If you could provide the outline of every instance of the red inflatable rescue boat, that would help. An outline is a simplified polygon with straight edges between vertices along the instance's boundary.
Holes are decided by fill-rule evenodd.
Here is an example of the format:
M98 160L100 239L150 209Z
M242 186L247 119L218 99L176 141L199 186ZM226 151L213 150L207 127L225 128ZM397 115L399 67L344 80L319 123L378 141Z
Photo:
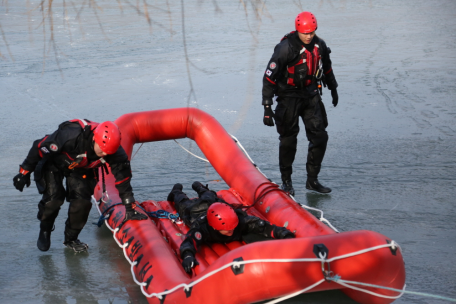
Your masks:
M263 175L252 163L226 131L212 116L195 108L180 108L125 114L115 121L121 130L123 147L130 158L134 144L189 137L194 140L215 169L230 188L217 193L231 204L254 205L247 212L280 226L284 226L297 234L295 239L274 240L246 244L238 242L201 247L196 256L199 263L192 275L187 274L181 266L179 247L189 228L172 217L176 212L171 203L164 201L144 201L139 206L147 212L167 211L170 218L151 218L151 220L122 222L125 212L116 191L112 174L105 175L105 187L107 192L103 193L103 182L99 183L94 195L99 212L107 217L105 223L113 232L114 238L131 264L133 278L150 303L176 303L213 304L252 303L273 299L269 303L275 303L303 292L310 292L339 289L359 303L372 304L387 304L400 297L405 281L405 269L400 247L387 237L373 231L357 231L338 233L308 212Z

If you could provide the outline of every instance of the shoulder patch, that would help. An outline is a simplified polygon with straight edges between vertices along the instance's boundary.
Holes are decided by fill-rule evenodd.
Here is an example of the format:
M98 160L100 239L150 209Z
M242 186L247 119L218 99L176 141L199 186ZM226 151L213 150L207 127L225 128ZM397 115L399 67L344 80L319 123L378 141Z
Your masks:
M202 239L202 235L201 232L197 231L194 233L194 237L198 240L201 240Z
M271 62L269 66L270 69L272 70L276 68L276 63L275 62Z
M41 151L45 153L46 154L50 153L49 150L45 147L41 147Z
M271 76L272 72L271 70L267 69L265 73L267 74L265 75Z
M58 146L56 144L52 143L49 148L52 149L50 150L54 152L58 151Z

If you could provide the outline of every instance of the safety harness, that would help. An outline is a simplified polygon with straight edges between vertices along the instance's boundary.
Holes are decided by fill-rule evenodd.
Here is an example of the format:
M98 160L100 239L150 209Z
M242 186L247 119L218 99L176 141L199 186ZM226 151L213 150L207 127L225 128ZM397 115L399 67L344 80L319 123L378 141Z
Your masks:
M300 88L306 87L312 83L317 81L321 79L323 74L323 69L320 52L320 46L316 43L312 51L309 51L303 46L295 60L288 64L287 69L285 73L285 77L288 85L294 86ZM283 37L281 41L290 38L288 37L296 32L293 31Z

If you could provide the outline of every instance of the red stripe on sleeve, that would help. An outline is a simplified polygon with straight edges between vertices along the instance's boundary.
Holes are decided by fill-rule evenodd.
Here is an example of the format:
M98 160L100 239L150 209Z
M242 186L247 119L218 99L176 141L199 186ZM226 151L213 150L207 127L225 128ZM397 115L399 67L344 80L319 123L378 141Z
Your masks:
M275 85L276 83L267 77L265 78L271 83Z
M129 179L131 177L128 177L120 181L115 183L115 185L121 184L122 183Z

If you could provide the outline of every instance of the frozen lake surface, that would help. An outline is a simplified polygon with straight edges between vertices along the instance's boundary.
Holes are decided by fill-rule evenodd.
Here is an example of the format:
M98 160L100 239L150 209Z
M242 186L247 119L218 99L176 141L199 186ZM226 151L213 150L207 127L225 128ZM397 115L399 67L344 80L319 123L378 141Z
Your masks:
M451 0L313 1L187 1L150 1L148 8L151 24L126 2L99 1L99 9L84 7L77 20L74 8L53 1L53 45L48 18L43 32L38 1L11 1L0 4L0 24L3 34L0 40L0 117L2 122L0 176L0 211L3 216L0 227L0 303L146 303L146 299L132 279L128 263L106 227L98 228L90 223L99 220L95 207L79 239L90 245L89 253L74 255L62 245L68 203L64 205L57 220L50 251L41 253L36 247L39 228L36 214L39 197L34 185L21 193L13 188L12 179L34 140L54 131L62 121L74 118L88 118L96 121L113 120L126 113L188 106L197 107L214 116L229 132L237 137L263 172L279 184L277 132L262 124L261 87L262 74L277 42L294 27L294 17L304 9L316 14L319 26L317 33L331 46L333 66L339 85L339 106L332 107L329 91L324 91L323 99L327 108L329 141L320 180L334 191L329 195L321 195L304 190L307 139L301 131L293 178L297 201L323 210L326 218L341 231L372 230L390 237L401 245L406 266L408 290L456 298L456 155L456 38L456 2ZM181 182L188 191L195 179L208 184L216 190L227 188L213 168L188 154L173 141L144 144L132 160L134 192L137 200L164 200L175 182ZM298 296L282 303L355 303L339 290ZM445 301L407 294L393 303L449 303ZM187 139L178 141L197 155L202 155L195 143Z

